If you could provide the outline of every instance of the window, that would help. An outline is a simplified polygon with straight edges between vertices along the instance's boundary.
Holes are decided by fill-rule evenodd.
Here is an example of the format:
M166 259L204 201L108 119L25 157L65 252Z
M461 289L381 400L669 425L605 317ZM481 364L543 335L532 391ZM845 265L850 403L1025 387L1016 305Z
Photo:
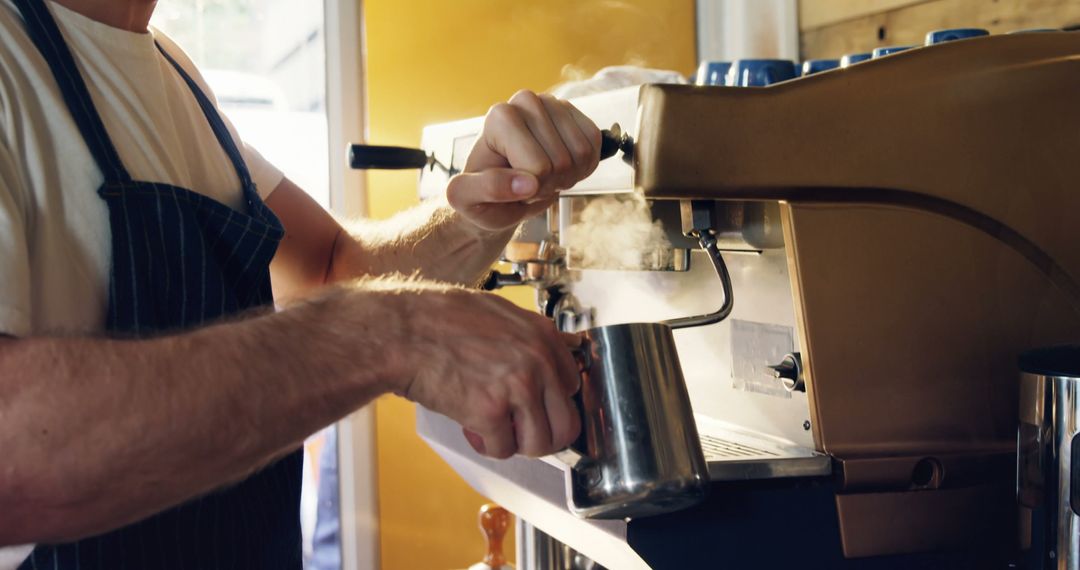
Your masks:
M236 127L244 141L253 146L324 207L329 205L326 99L326 52L322 3L302 0L162 0L156 10L152 24L173 39L185 50L202 72L218 99L219 105Z

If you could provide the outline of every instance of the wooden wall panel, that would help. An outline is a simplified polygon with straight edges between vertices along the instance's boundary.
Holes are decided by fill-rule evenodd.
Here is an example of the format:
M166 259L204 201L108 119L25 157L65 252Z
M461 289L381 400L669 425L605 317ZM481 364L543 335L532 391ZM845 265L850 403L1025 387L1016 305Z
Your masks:
M815 29L864 16L868 16L933 0L801 0L799 4L800 22L801 27L805 29Z
M1057 28L1080 24L1080 0L931 0L912 3L901 0L802 0L800 9L801 53L803 59L837 57L845 53L864 52L880 46L921 44L926 31L952 27L981 27L996 33L1029 28ZM840 10L841 5L850 10L846 17ZM866 11L876 7L881 9L871 14Z

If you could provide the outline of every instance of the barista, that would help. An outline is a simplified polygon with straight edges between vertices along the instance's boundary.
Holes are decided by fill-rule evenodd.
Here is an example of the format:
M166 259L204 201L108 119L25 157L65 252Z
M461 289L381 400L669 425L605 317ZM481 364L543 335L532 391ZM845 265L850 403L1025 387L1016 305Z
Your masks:
M393 392L459 421L476 451L497 458L543 455L570 444L580 429L570 397L579 380L570 350L577 338L557 333L548 320L473 289L522 220L547 208L556 193L588 175L597 165L601 133L567 102L523 91L491 110L462 174L450 180L444 201L435 201L387 223L346 230L235 134L194 65L169 38L148 28L154 0L0 0L0 374L0 545L39 543L23 568L209 567L300 568L299 495L302 439L385 393Z

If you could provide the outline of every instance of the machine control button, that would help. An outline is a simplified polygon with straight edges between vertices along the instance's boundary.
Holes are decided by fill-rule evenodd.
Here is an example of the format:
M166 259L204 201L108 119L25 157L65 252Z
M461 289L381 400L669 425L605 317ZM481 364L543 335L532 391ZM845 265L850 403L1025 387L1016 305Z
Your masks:
M957 29L945 29L928 32L925 38L925 45L932 45L952 41L990 35L988 31L984 29L974 28L959 28Z
M800 353L790 353L785 355L781 362L767 367L774 377L778 379L789 392L806 392Z

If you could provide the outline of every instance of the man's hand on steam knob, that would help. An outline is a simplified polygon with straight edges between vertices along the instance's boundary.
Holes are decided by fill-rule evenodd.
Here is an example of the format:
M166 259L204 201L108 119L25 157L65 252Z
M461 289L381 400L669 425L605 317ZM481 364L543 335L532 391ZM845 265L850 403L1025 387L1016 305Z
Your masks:
M601 133L597 126L570 103L547 94L538 94L524 90L515 94L509 101L492 106L485 119L483 129L466 162L463 172L450 180L447 189L447 198L452 207L462 216L482 229L493 231L509 229L545 210L557 196L558 191L569 188L592 173L598 164L601 145Z

